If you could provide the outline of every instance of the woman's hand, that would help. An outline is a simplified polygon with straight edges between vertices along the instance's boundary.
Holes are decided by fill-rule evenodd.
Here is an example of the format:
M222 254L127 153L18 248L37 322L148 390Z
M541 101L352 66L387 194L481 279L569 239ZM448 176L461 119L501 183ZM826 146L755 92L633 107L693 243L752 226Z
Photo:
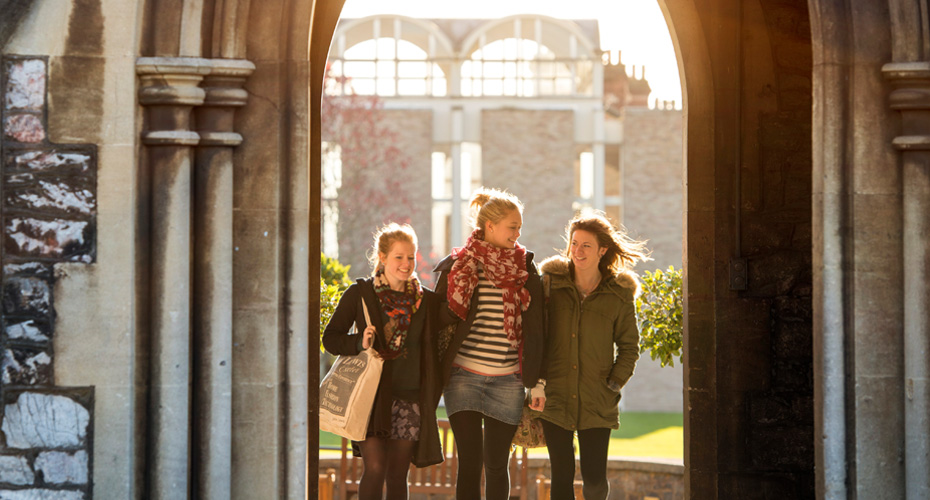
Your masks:
M363 332L362 345L362 349L365 350L372 346L373 342L374 335L376 330L374 326L368 326Z
M542 411L544 410L546 398L545 393L545 383L538 383L534 388L530 389L530 401L529 408L536 411Z

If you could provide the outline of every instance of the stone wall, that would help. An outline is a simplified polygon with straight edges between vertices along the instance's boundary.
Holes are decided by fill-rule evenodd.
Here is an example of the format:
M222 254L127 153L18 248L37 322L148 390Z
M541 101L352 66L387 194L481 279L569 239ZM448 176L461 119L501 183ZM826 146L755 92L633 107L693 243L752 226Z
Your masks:
M2 332L0 338L3 353L0 395L3 406L2 429L3 441L0 445L0 497L19 494L26 498L89 498L92 493L92 424L94 412L94 391L92 387L57 388L54 375L55 301L56 263L93 263L96 255L96 146L83 144L56 144L49 141L47 101L48 58L5 56L2 60L2 172L3 192L2 211L3 241Z
M684 497L684 466L674 461L663 461L653 462L645 460L617 459L609 459L608 464L608 479L610 483L610 491L609 500L676 500ZM528 489L527 500L540 500L538 492L547 490L543 484L550 476L549 463L548 458L535 458L531 456L528 461ZM323 474L330 470L335 471L336 485L333 498L337 500L348 500L339 498L338 489L340 458L321 458L319 472ZM454 495L426 494L416 493L410 495L410 500L454 500ZM581 482L580 462L576 462L576 484Z
M633 107L625 109L623 119L623 143L621 147L621 159L623 210L623 223L633 238L646 239L653 260L638 265L636 270L641 273L646 270L666 269L670 266L682 268L682 221L683 185L682 114L680 110L654 110Z
M684 448L692 451L688 468L696 491L705 491L708 467L713 469L717 498L814 498L815 449L812 355L812 284L811 195L812 183L811 124L812 97L810 19L806 0L786 0L775 2L743 2L741 27L734 18L722 23L717 35L707 40L715 60L713 67L717 104L727 109L715 115L715 162L713 172L713 222L697 209L688 217L689 251L704 238L713 238L713 258L689 261L690 303L686 314L694 326L690 339L691 379L692 411L685 424L691 435ZM708 309L700 287L707 285L707 268L713 269L713 307ZM749 278L744 282L734 281L731 266L745 262ZM705 390L712 381L713 408L699 402L698 392ZM740 73L741 95L730 96L732 86ZM715 332L711 345L705 327L711 323ZM689 204L698 189L689 187ZM689 175L689 186L702 182ZM732 49L741 41L741 56ZM715 433L702 433L702 429L714 429ZM695 207L709 198L698 198ZM739 99L739 108L729 105Z
M665 270L670 266L680 269L682 265L682 249L683 229L682 224L683 188L682 112L678 110L652 110L640 107L627 107L623 116L623 142L621 149L622 194L623 198L623 224L633 238L649 240L647 245L653 260L637 265L636 270L639 274L657 269ZM676 360L675 366L663 367L645 352L638 361L634 375L623 391L622 408L626 411L649 411L682 412L682 398L683 381L682 364Z
M349 274L354 278L367 276L372 272L366 255L373 245L372 236L379 226L388 222L409 222L417 232L421 255L420 271L428 273L426 277L431 278L431 267L436 261L429 261L431 234L431 196L432 110L389 110L377 109L374 128L384 127L384 132L373 137L364 137L365 147L380 149L375 153L356 151L353 155L344 149L342 183L339 193L339 261L352 266ZM370 122L357 123L358 130L346 135L365 135ZM388 160L387 164L364 164L368 158Z
M502 109L498 110L483 110L481 118L482 178L485 186L509 190L519 197L525 206L521 243L537 255L536 264L564 247L564 227L574 214L572 206L575 190L574 167L575 160L574 116L572 111Z

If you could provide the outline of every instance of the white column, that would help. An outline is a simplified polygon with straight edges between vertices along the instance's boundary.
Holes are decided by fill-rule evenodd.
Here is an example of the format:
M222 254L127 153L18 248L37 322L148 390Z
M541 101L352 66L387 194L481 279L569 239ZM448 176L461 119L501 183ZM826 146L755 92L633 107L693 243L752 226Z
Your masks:
M191 317L191 182L193 147L199 143L199 134L189 129L192 108L204 102L204 92L199 86L203 76L210 71L209 61L193 58L139 58L136 64L140 79L140 103L147 108L146 126L141 138L147 149L147 166L151 172L150 295L151 343L148 426L148 499L175 500L188 498L190 477Z

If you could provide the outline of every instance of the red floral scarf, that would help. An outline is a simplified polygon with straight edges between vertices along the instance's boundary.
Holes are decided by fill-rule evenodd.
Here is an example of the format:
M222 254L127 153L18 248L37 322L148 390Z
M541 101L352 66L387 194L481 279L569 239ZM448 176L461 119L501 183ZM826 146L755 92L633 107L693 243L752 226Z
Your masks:
M393 291L384 275L383 267L379 267L374 278L374 288L382 309L389 319L384 328L384 346L377 349L380 355L387 360L396 358L405 353L404 346L412 317L419 307L422 300L423 292L419 282L415 275L405 282L405 290L401 292Z
M504 332L513 347L519 348L522 338L522 311L526 310L530 303L530 295L525 285L529 275L526 269L526 248L518 244L511 249L497 247L485 241L483 230L475 230L468 239L464 248L453 249L452 256L455 260L448 277L447 297L450 309L463 320L467 318L473 292L478 282L477 271L478 263L482 264L486 278L496 287L502 290Z

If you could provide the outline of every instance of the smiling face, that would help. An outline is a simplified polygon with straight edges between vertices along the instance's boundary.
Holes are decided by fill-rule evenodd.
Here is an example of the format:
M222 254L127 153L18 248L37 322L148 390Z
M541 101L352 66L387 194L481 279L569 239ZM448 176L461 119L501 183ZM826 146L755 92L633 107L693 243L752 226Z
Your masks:
M576 270L581 271L585 271L591 269L596 269L602 256L606 253L607 247L599 247L596 236L592 233L584 230L578 229L572 233L570 245L570 252L571 258Z
M517 210L511 210L506 216L496 223L488 221L485 230L484 240L499 248L514 248L521 233L522 225L522 214Z
M397 240L391 245L390 250L386 253L379 253L379 259L385 270L385 275L392 289L403 289L403 283L410 278L416 267L416 246L410 242L402 240Z

